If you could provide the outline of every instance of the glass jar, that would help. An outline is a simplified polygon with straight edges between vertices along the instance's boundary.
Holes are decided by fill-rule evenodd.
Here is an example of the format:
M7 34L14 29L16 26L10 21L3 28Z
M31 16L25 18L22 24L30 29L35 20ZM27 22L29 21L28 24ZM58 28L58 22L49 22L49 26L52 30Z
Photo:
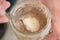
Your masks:
M48 8L42 3L38 0L23 0L20 2L18 1L17 3L13 8L10 13L10 23L13 30L18 40L40 40L44 39L44 36L45 38L47 34L48 35L51 28L51 14ZM34 7L41 11L42 9L43 14L45 14L47 19L47 23L46 24L39 32L31 34L26 34L18 30L15 26L17 23L15 23L20 20L18 20L19 18L20 16L21 18L22 12L25 12L21 9L23 9L28 6ZM27 9L27 11L28 11L28 10ZM19 23L20 22L18 22L18 23Z

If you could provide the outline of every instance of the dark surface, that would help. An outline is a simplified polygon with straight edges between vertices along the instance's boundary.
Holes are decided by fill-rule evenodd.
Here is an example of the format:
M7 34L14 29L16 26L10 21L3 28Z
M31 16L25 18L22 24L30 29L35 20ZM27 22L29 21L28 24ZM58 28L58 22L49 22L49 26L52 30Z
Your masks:
M0 38L2 38L6 31L7 27L7 23L2 23L4 24L0 24Z

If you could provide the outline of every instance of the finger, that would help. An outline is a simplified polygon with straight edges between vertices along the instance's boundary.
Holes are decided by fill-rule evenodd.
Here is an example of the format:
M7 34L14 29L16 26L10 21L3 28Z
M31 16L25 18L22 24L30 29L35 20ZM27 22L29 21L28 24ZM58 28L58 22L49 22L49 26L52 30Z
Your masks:
M7 0L0 0L0 4L1 4L5 1Z
M57 39L55 33L51 33L51 34L47 36L44 40L56 40Z
M53 32L47 36L44 40L56 40L57 38L57 34L54 23L55 23L55 20L52 19L52 28Z
M0 0L0 2L6 1L4 0Z
M3 16L1 17L0 18L0 23L3 23L8 22L8 17L7 16Z
M44 40L56 40L57 38L57 34L55 29L54 29L54 25L52 23L52 30L53 30L51 33L50 32L48 36L47 34L47 38L46 36Z
M0 0L0 16L4 16L5 15L5 11L10 5L10 3L5 0Z
M53 16L53 23L55 27L56 32L58 37L60 37L60 18L58 14L57 12L57 14L55 13L57 15Z
M53 0L40 0L45 6L46 4L47 9L48 7L50 11L53 11L54 9L54 4Z
M4 16L5 14L5 10L3 8L2 10L0 6L0 16Z
M53 23L53 18L52 20L52 32L48 34L50 35L47 35L47 38L46 36L44 40L56 40L57 39L57 35L54 23L55 23L55 19Z
M8 1L4 1L2 5L2 7L5 11L9 6L10 8L10 3Z

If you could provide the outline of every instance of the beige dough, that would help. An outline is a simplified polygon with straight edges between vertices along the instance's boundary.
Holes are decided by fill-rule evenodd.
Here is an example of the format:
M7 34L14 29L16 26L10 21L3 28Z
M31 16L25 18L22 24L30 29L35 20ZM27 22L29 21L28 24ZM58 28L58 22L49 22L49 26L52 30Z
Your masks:
M35 32L39 30L40 28L40 23L39 22L36 18L28 17L24 19L23 22L27 30L32 31L30 32Z

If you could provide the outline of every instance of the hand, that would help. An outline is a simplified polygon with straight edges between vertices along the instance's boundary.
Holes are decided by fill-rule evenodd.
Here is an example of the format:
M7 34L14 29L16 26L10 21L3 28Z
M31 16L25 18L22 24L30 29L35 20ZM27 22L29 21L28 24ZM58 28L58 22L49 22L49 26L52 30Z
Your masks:
M8 17L4 14L6 14L6 10L10 5L10 3L5 0L0 0L0 23L3 23L8 22Z
M52 17L52 28L53 32L51 33L49 33L51 34L47 36L44 40L60 40L60 0L39 0L48 7L52 14L51 13Z

